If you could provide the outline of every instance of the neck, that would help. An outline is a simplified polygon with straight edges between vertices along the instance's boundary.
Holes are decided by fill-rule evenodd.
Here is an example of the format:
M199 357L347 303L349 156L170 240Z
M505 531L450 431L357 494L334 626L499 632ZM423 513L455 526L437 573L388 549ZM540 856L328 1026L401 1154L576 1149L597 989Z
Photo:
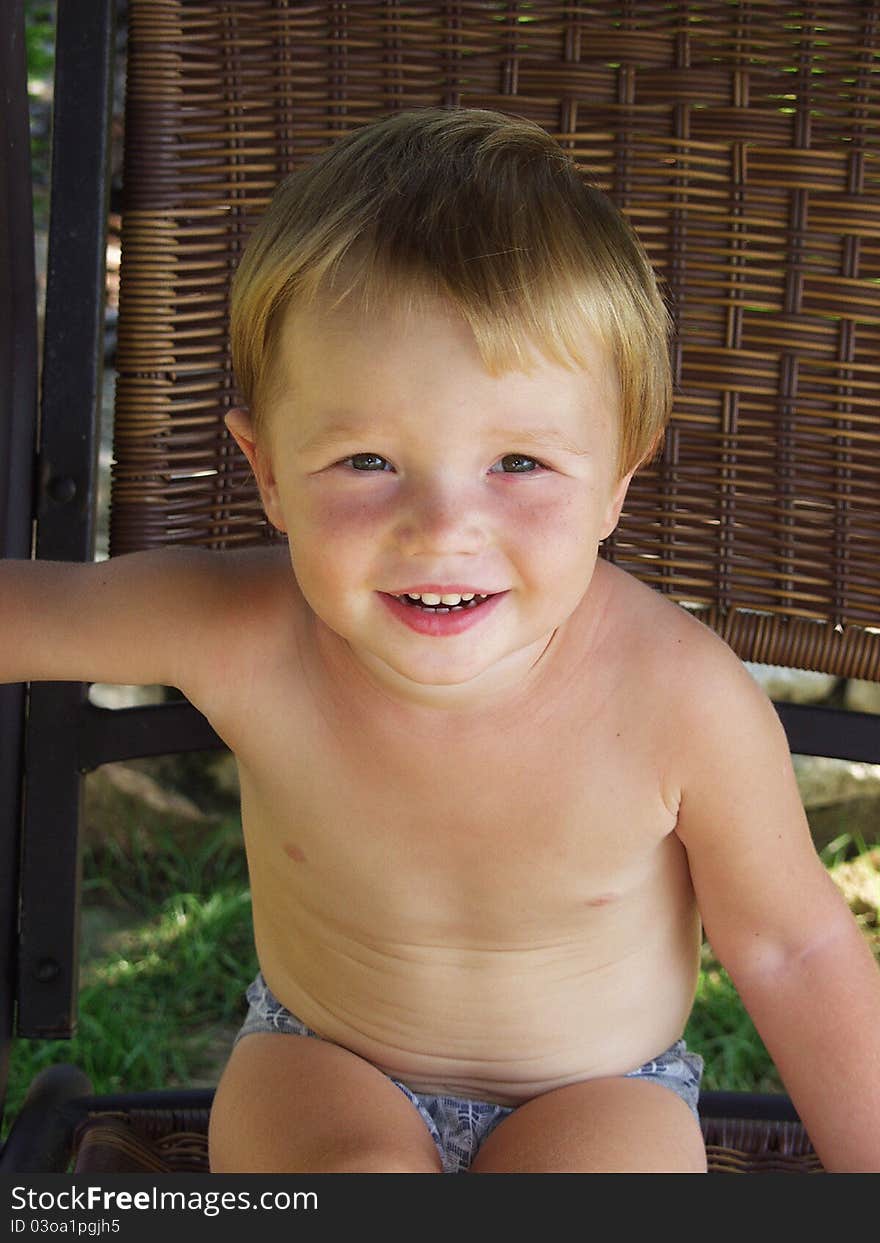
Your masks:
M359 709L395 720L403 728L431 731L455 730L458 736L471 725L481 730L509 721L516 713L526 711L535 725L540 722L543 702L556 703L570 681L586 671L601 637L609 585L599 568L575 612L561 624L529 646L512 653L475 678L456 685L428 685L413 682L370 654L354 649L349 642L313 615L317 651L335 697L342 688L348 710Z

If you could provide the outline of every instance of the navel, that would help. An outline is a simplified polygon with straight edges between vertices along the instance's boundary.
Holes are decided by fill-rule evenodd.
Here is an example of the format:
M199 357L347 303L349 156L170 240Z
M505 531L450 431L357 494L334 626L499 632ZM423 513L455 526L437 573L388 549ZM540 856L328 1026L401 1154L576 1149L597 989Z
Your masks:
M283 848L286 855L292 860L296 862L306 862L306 857L301 849L295 843L289 842L284 844Z

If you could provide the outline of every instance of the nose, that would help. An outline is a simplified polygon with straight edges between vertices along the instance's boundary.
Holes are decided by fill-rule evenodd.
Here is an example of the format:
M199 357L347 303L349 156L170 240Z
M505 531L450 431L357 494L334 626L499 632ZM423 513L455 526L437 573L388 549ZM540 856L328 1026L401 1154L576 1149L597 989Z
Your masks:
M396 538L401 551L410 556L449 554L473 554L483 550L487 542L485 516L473 491L452 479L412 479L401 498L401 507L396 526Z

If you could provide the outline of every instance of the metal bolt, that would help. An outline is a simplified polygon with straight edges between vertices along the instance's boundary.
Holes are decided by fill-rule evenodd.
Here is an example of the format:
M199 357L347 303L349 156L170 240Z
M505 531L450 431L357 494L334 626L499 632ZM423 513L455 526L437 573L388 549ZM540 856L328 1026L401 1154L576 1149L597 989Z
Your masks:
M50 496L55 502L63 504L71 502L77 494L77 487L74 479L66 476L56 476L49 481L48 490Z

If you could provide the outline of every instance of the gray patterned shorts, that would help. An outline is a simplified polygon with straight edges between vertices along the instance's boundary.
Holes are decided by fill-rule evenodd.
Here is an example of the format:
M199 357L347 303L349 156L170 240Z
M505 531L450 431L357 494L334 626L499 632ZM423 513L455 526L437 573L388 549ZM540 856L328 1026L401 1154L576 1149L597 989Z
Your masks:
M426 1124L440 1154L444 1173L466 1172L483 1141L500 1122L513 1112L513 1107L477 1100L413 1092L403 1081L391 1079L413 1104ZM704 1059L687 1051L684 1040L678 1040L665 1052L625 1076L649 1079L668 1087L685 1101L699 1122L697 1104ZM234 1043L249 1034L275 1032L323 1038L286 1009L272 993L260 972L245 993L250 1009Z

